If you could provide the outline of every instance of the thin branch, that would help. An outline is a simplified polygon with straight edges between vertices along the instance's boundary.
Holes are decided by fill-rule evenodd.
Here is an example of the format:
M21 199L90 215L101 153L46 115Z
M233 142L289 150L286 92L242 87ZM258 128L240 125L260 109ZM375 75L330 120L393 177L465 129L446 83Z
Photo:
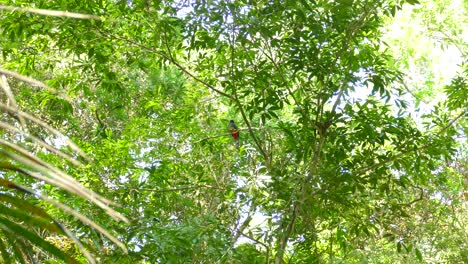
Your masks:
M248 128L249 133L252 137L258 149L261 153L267 163L268 167L270 166L270 161L268 156L260 143L260 142L256 136L253 132L253 128L248 120L248 118L240 102L237 98L237 94L235 92L235 101L238 106L244 121L246 124Z
M347 38L343 41L345 42L342 49L341 49L337 55L333 64L333 65L337 65L338 60L341 56L342 52L348 50L351 37L355 34L364 23L366 18L370 11L364 8L364 13L357 20L350 24L350 25L347 31ZM333 105L331 112L332 114L335 112L338 105L341 100L342 95L343 96L347 82L344 79L343 82L339 88L339 92L337 96L337 98ZM347 74L351 65L348 63L347 68L345 74Z
M222 134L211 136L206 137L199 140L194 143L199 143L207 140L223 137L228 137L233 135L230 133L225 133L223 134ZM241 129L239 129L237 130L241 131Z
M455 39L446 32L442 30L440 30L436 28L428 27L429 32L435 33L439 33L443 35L443 37L439 37L441 40L445 40L449 43L454 45L458 50L462 56L467 55L466 50L467 49L463 49L458 42L460 42L459 41ZM437 37L434 33L433 37L438 38L438 35ZM466 46L465 43L462 42L462 45Z
M441 135L443 133L457 121L457 120L466 115L466 111L463 111L462 113L452 120L444 127L443 126L442 130L437 133L437 135Z
M196 185L192 186L188 186L175 188L167 189L159 189L149 188L145 188L131 189L135 191L152 192L156 193L173 192L189 190L192 190L205 188L221 190L225 190L225 188L221 188L208 185Z
M187 69L180 65L172 55L172 53L169 44L168 44L166 32L164 30L164 36L166 48L169 54L169 56L168 56L163 53L160 52L156 54L158 54L163 56L171 62L182 71L193 79L202 84L209 89L219 94L232 100L234 100L234 97L222 91L207 83L206 81L202 80L187 70Z
M291 219L288 224L285 231L283 236L279 242L280 250L278 254L282 257L286 248L289 238L294 229L296 221L299 215L302 204L304 201L305 197L308 193L307 187L309 182L312 178L317 172L319 162L321 153L325 141L325 137L323 134L320 139L319 143L314 150L313 160L311 163L310 170L307 176L303 180L303 182L300 186L299 194L299 198L294 201L291 215Z
M418 148L409 150L404 152L401 152L394 156L388 159L378 163L356 170L355 174L360 175L377 168L390 163L403 157L408 154L412 152L423 150L427 148L432 144L428 143ZM457 120L466 115L465 114L464 110L463 112L452 120L436 134L438 136L445 132L448 128L452 126Z
M223 137L231 137L232 135L232 133L222 133L224 134L219 134L211 136L209 136L202 138L197 141L193 142L195 143L199 143L208 140ZM238 131L249 131L249 129L247 128L238 128ZM252 127L251 126L251 130L263 130L262 128Z
M340 92L338 93L337 98L334 104L333 105L331 112L331 113L335 113L336 109L338 105L341 100L342 95L343 96L345 89L345 85L343 82L343 84L340 88Z
M267 252L269 248L269 246L268 245L261 241L249 235L242 232L241 235L261 245L266 248Z
M234 232L235 232L234 236L231 239L231 243L234 244L236 243L239 238L242 234L244 230L248 227L252 219L252 218L250 211L248 215L242 224L237 228L235 228Z
M301 209L302 201L307 193L307 184L317 172L319 161L326 135L325 133L328 126L321 133L320 140L317 144L315 140L314 155L311 163L310 170L300 187L299 194L299 198L294 201L290 218L283 232L282 236L278 242L278 251L275 258L275 263L283 263L283 256L289 239L293 231ZM352 36L359 28L363 23L368 13L366 9L362 16L354 23L350 25L346 39L342 49L338 53L335 59L334 66L337 62L341 56L341 53L347 50L349 45L349 40ZM344 79L339 88L339 92L337 98L332 107L332 113L334 113L344 93L347 82ZM323 120L315 120L319 122Z
M102 35L107 35L107 37L112 37L116 39L122 40L126 42L136 46L142 49L156 54L171 62L173 64L180 70L194 80L200 83L209 89L235 102L239 107L242 116L244 121L247 125L250 134L254 140L255 143L267 162L269 162L268 157L252 130L253 129L248 121L247 116L244 111L240 102L237 97L226 93L220 90L209 84L205 81L196 76L184 67L178 63L172 55L166 37L165 44L167 50L168 48L169 55L167 55L162 52L146 46L140 44L131 40L112 35L101 31Z
M269 157L265 151L260 141L254 133L252 127L241 103L238 96L237 97L237 93L236 89L233 89L234 96L233 94L232 99L236 103L237 107L238 107L242 117L248 128L249 133L258 149L260 151L266 162L268 167L270 166L270 162ZM233 19L231 31L232 35L232 41L231 39L229 40L231 55L231 76L234 75L234 64L235 32L234 23L235 13L230 9Z
M419 197L407 203L402 203L397 205L404 206L409 206L415 203L424 199L424 190L420 187L416 186L412 186L412 187L417 189L421 192L420 193Z
M312 178L316 174L321 153L325 139L325 134L327 127L322 130L320 140L317 145L315 141L314 156L310 168L310 170L308 174L305 178L300 190L299 197L293 204L291 218L284 232L283 236L279 242L279 251L276 259L277 263L281 257L282 258L285 249L290 236L294 228L301 206L302 201L307 193L307 184ZM332 113L335 112L338 105L343 94L344 94L346 82L344 80L340 87L340 91L334 104L332 108ZM347 43L336 57L335 64L341 55L341 53L349 47ZM358 21L362 22L367 14L366 11ZM354 29L350 32L354 33L357 29Z
M231 100L235 100L232 95L230 95L222 91L207 83L206 81L202 80L190 72L182 66L176 61L171 61L173 64L190 77L196 81L202 84L209 89L221 95L230 99Z
M49 16L62 17L70 18L83 19L90 19L100 21L102 20L99 16L86 14L76 13L65 11L60 11L43 9L29 8L20 7L8 6L0 5L0 10L4 10L8 11L26 13L30 13Z
M402 79L404 78L400 76L396 77L398 78L405 89L410 95L411 93L411 96L417 100L418 100L426 104L430 104L425 100L419 99L416 95L407 85L404 79Z
M172 55L168 55L158 50L146 46L136 42L129 39L124 38L107 33L100 30L100 33L107 37L111 37L120 40L124 41L141 49L154 53L163 58L167 60L176 66L180 70L185 74L197 82L201 84L220 95L229 98L230 100L234 100L234 97L216 88L205 81L201 79L192 73L175 60ZM166 48L168 47L166 41ZM170 50L169 51L170 54Z
M273 64L276 69L280 75L281 78L285 85L285 87L293 99L293 100L295 104L300 106L301 105L299 101L296 98L288 84L283 71L280 66L275 60L273 57L273 55L271 49L268 45L268 43L265 44L268 46L268 52L271 54L267 54L261 47L260 50Z

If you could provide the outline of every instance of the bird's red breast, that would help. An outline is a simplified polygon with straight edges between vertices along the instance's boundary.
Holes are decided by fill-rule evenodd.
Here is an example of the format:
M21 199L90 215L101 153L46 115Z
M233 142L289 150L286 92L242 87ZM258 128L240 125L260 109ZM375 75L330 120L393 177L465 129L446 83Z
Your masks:
M232 133L233 138L236 140L239 138L239 133L236 129L237 132Z
M239 136L239 131L236 125L233 120L230 120L228 128L230 133L231 133L232 137L236 140L238 140Z

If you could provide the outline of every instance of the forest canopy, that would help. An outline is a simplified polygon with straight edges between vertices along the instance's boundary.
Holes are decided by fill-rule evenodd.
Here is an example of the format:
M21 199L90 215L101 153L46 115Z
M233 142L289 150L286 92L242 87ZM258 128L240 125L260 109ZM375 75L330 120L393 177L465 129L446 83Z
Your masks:
M289 0L169 1L147 0L32 1L4 0L0 5L0 232L0 263L427 263L468 263L467 196L468 27L467 0Z

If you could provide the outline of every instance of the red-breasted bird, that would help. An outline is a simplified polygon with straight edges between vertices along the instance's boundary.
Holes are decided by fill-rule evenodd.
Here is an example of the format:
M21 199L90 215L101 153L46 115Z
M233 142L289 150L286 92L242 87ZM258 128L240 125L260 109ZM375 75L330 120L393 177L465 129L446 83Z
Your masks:
M234 121L232 120L229 121L228 129L235 141L237 148L239 145L239 130Z

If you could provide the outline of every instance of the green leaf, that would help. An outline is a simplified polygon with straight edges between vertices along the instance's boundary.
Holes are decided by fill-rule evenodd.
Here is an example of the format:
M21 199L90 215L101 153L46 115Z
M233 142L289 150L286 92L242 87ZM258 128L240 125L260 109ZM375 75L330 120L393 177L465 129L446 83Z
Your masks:
M422 255L419 249L417 248L415 248L415 252L416 256L419 261L422 261L423 259Z
M412 5L420 4L421 3L417 0L406 0L406 2Z

